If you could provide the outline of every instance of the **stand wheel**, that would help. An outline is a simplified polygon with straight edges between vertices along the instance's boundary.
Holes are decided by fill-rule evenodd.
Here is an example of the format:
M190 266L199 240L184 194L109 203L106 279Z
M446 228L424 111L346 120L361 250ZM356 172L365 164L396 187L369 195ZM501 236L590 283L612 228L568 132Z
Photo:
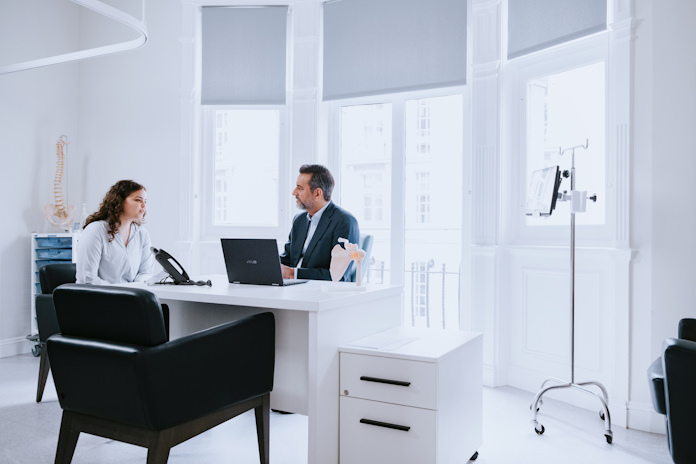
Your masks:
M599 417L603 420L605 420L605 416L603 411L599 411Z
M41 354L41 345L39 344L37 344L32 347L32 355L35 357L39 357Z
M539 429L535 426L534 430L538 435L542 435L545 431L545 429L543 425L540 425L541 428Z
M605 433L606 440L608 444L612 444L613 439L612 435L606 434Z
M470 461L475 461L478 457L478 451L477 451L471 456Z

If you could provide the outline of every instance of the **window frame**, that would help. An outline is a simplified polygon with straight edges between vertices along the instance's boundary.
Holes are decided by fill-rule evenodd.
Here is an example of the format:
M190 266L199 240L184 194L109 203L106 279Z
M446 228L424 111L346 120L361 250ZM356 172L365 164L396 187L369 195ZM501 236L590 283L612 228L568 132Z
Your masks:
M605 157L604 161L605 177L605 223L592 225L576 224L577 237L585 244L595 246L610 246L615 233L616 221L615 215L616 193L614 189L616 173L611 170L615 156L609 149L611 124L610 120L609 69L608 37L606 31L591 36L510 60L506 62L506 74L510 77L504 86L503 101L509 105L504 122L508 127L509 137L503 137L502 149L506 156L510 169L509 182L500 186L506 201L502 213L502 231L506 242L515 245L541 245L564 246L568 243L569 225L528 225L524 212L527 190L527 87L529 82L551 75L598 63L604 62L605 91ZM587 176L587 172L577 172L578 179L576 189L583 190L582 176ZM569 190L569 180L564 180L560 190ZM592 208L592 202L588 201L587 208ZM582 156L581 151L576 151L576 156Z

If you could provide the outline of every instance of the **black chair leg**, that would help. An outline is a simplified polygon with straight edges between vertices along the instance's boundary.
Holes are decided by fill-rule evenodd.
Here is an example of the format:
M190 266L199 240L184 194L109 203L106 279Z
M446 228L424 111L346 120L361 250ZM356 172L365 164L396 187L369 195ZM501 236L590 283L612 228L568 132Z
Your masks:
M36 397L36 402L41 402L50 368L50 362L47 353L46 344L42 342L41 346L40 363L38 381Z
M161 305L163 316L165 327L167 341L171 340L170 339L170 315L169 308L167 304L161 304Z
M147 464L165 464L167 463L170 451L170 447L165 444L163 440L158 439L157 441L148 448Z
M70 412L63 411L56 455L55 464L70 464L72 460L78 440L80 432L72 428L72 416Z
M269 464L269 460L270 442L269 438L270 424L270 393L263 396L261 405L255 408L256 425L260 459L260 464Z

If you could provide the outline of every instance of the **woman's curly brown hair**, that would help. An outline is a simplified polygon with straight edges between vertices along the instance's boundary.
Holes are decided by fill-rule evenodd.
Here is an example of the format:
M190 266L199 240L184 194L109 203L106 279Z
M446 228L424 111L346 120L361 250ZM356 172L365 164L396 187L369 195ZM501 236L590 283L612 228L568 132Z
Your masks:
M102 220L107 221L107 230L110 243L114 238L116 233L120 227L120 217L123 212L124 202L129 195L141 189L145 190L145 187L138 183L131 180L121 180L112 186L107 193L102 201L98 210L87 218L84 227L93 222ZM140 226L144 221L144 217L142 221L133 221Z

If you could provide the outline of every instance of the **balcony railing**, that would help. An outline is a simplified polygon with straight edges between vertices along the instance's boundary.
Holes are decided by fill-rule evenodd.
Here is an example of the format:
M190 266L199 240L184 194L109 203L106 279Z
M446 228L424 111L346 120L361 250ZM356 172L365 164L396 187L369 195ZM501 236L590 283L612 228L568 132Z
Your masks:
M416 327L440 327L444 329L458 329L460 325L460 306L461 290L460 269L453 271L448 269L445 263L437 265L431 258L423 270L414 262L404 270L404 323ZM372 260L366 274L366 282L379 283L388 283L390 270L386 267L383 261L377 263Z

